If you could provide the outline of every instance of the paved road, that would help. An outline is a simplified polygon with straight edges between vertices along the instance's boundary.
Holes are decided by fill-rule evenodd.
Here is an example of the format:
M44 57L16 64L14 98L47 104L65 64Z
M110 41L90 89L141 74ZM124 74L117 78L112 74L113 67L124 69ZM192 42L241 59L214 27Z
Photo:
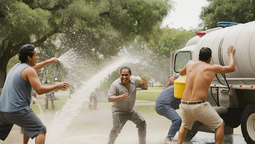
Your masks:
M111 103L99 103L97 110L89 110L87 105L84 105L81 110L79 116L75 117L70 124L63 135L59 138L57 142L63 144L107 144L108 136L112 126L111 107ZM158 115L153 109L155 102L145 101L137 101L136 104L137 107L141 106L145 106L144 109L140 109L142 116L146 119L147 125L147 144L163 144L166 135L169 128L171 124L170 121L163 117ZM138 144L138 138L137 129L132 122L127 122L122 131L119 135L116 141L116 144ZM198 132L198 134L189 142L184 143L186 144L214 144L214 134L202 132ZM225 135L223 144L246 144L242 136L240 128L234 129L234 134L229 135ZM15 126L11 132L11 133L5 142L0 141L0 144L20 144L22 141L22 136L20 133L20 127ZM43 121L47 128L48 128L50 124L54 117L54 113L44 113L42 117ZM178 133L173 140L177 141L178 137ZM47 144L51 144L51 142L47 142Z

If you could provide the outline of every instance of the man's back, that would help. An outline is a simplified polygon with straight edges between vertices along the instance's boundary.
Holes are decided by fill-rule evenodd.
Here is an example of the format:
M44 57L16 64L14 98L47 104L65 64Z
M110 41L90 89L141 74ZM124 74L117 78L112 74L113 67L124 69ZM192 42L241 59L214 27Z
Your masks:
M205 101L207 97L207 92L213 78L215 74L220 73L226 73L233 72L235 69L235 64L233 56L234 55L234 51L233 46L229 46L227 52L229 56L229 66L214 65L208 64L211 60L211 54L207 56L206 60L203 56L202 59L199 56L199 60L200 61L196 62L189 61L186 66L182 69L180 71L180 75L186 75L186 82L185 89L183 95L182 100L187 101L194 101L203 100ZM202 48L201 50L205 52L206 50ZM212 52L210 51L209 51L210 54ZM208 48L207 51L208 52Z
M191 101L204 100L205 102L207 95L207 91L213 78L215 74L215 73L213 70L213 65L211 65L205 62L200 61L198 62L190 62L187 64L186 75L186 81L185 90L183 95L182 100L187 101Z

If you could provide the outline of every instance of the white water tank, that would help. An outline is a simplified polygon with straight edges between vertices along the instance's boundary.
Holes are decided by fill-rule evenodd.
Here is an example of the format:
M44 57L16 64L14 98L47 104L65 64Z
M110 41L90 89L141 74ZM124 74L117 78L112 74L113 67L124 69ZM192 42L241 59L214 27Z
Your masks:
M229 65L229 58L227 53L227 49L229 45L233 45L235 49L235 53L234 57L236 65L236 68L234 72L226 74L226 78L234 78L240 80L230 80L229 83L232 84L255 84L255 79L254 81L255 75L255 21L244 24L240 24L211 32L202 37L197 44L193 52L192 59L198 62L199 50L203 47L208 47L212 49L212 59L211 64ZM249 80L246 78L253 78L253 80Z

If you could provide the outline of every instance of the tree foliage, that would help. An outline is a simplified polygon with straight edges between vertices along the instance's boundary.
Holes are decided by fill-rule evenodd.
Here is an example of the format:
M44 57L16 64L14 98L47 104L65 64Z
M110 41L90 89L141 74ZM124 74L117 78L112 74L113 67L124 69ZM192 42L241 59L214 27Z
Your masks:
M31 43L40 48L40 52L52 49L56 49L60 52L65 52L71 48L78 50L82 53L90 53L94 55L96 60L101 58L113 56L128 42L133 41L136 36L139 35L143 37L152 33L157 26L163 19L171 8L171 0L86 0L5 0L1 0L0 5L0 87L2 87L6 76L6 67L9 59L18 53L20 47L27 43ZM61 37L62 45L56 45L55 42L57 37Z
M145 76L149 80L149 84L152 84L152 82L158 82L164 86L168 81L168 77L170 74L170 53L178 49L185 47L186 42L191 38L195 36L195 30L189 30L189 31L182 29L171 29L167 27L160 29L159 26L155 33L151 35L149 40L146 38L139 36L135 38L134 42L128 44L129 46L125 48L125 52L129 54L130 61L124 64L131 68L133 76L141 76L139 77ZM113 81L119 78L119 68L115 71L104 80L100 86L100 90L104 91L108 90Z
M163 85L165 85L168 81L168 77L170 74L170 53L176 50L184 47L187 41L191 38L195 36L195 32L192 30L176 29L164 28L162 29L158 29L155 35L151 36L150 40L148 41L145 40L141 37L136 37L136 38L135 42L131 45L127 49L132 56L140 58L139 59L139 63L133 63L129 64L130 67L134 73L132 74L140 76L145 76L153 81L157 81Z
M105 78L105 79L101 84L99 88L100 91L108 91L111 85L114 81L120 77L119 73L119 69L113 72Z
M162 57L169 58L170 58L170 51L173 51L184 47L186 43L190 38L194 37L195 33L193 30L188 31L184 29L178 29L162 28L164 29L160 29L153 39L150 40L148 44L147 42L147 46L152 52L162 56Z
M168 77L171 73L170 70L170 53L176 50L184 47L188 40L195 36L195 32L192 30L186 31L188 30L180 29L176 29L164 28L159 31L157 35L155 35L154 39L151 39L149 43L147 45L148 49L152 52L150 56L151 57L150 61L151 60L149 64L153 69L151 74L155 80L159 81L161 84L165 85L168 81Z
M200 15L200 19L203 21L204 29L208 29L216 27L218 22L225 21L241 23L244 23L255 20L255 1L253 0L207 0L210 1L209 5L205 7L203 7Z

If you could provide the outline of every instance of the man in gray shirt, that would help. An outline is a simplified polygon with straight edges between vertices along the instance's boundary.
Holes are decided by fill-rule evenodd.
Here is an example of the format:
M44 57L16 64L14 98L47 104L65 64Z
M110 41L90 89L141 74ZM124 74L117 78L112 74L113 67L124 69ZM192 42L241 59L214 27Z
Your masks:
M135 123L138 130L139 140L139 144L145 144L146 142L146 123L143 117L142 117L134 106L136 98L136 88L139 87L143 89L147 89L148 88L148 84L147 78L143 77L141 79L143 80L139 80L136 78L130 76L132 75L131 70L129 67L125 66L120 69L120 78L114 81L112 84L108 93L108 101L113 103L112 107L113 127L110 133L109 138L108 144L114 144L115 141L118 135L121 131L126 122L129 120Z
M33 88L38 95L50 92L56 89L65 89L69 88L70 84L65 82L61 82L57 84L50 86L42 86L36 72L48 64L56 62L57 60L55 57L40 63L36 63L38 56L34 46L30 44L25 44L27 45L22 46L19 52L19 57L20 63L19 63L12 67L7 76L0 99L0 139L4 141L9 134L14 124L19 125L24 133L23 138L23 143L25 144L29 142L29 138L36 138L35 141L36 144L45 144L46 128L36 114L31 110L30 106L32 95Z

